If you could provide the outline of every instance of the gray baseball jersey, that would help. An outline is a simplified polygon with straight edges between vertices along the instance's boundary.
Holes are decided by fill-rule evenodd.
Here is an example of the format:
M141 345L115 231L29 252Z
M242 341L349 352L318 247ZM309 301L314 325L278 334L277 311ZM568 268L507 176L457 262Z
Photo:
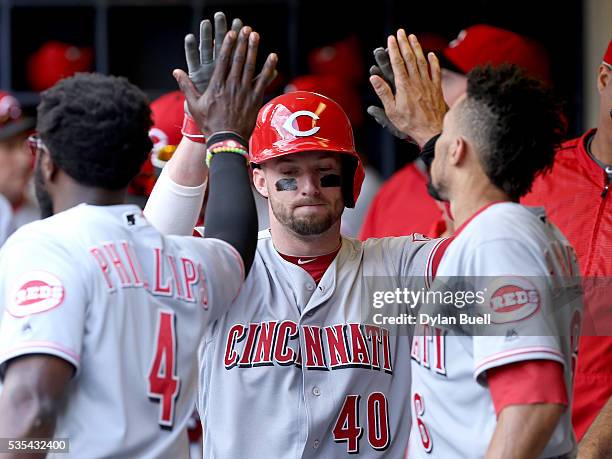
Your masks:
M239 290L244 276L242 261L237 252L224 241L184 237L164 237L146 221L138 207L130 205L100 207L81 205L49 218L21 227L7 242L0 253L0 296L5 307L0 324L0 377L4 374L6 362L12 358L35 353L57 356L73 365L76 371L68 389L68 397L58 416L55 437L70 439L70 454L56 457L92 458L97 457L132 458L188 458L187 426L195 402L197 378L196 352L199 342L215 320L224 314Z
M368 276L384 276L394 288L422 289L424 285L432 249L439 244L416 235L411 237L372 239L365 242L344 238L338 254L317 285L304 269L280 257L267 229L261 232L254 264L234 305L215 324L213 333L206 337L200 348L199 407L204 429L204 458L345 458L349 453L368 458L400 458L405 454L410 427L410 337L404 328L402 332L364 320L364 308L368 307Z
M459 230L446 250L438 268L433 290L459 276L469 277L473 292L483 292L484 309L490 313L491 336L460 335L456 328L424 324L416 329L411 353L413 378L411 406L413 421L409 452L409 458L475 458L484 457L496 426L496 414L486 380L486 370L515 362L542 359L556 361L563 365L568 400L571 400L573 368L576 356L582 307L581 296L566 295L579 289L579 272L574 251L563 235L547 221L542 209L531 209L512 203L497 203L483 210ZM569 406L563 415L541 457L551 457L571 453L575 446Z

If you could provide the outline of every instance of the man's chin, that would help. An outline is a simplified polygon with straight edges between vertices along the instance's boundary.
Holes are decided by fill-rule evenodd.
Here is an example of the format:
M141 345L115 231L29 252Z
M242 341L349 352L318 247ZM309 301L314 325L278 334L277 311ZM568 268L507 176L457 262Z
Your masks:
M444 202L449 200L445 198L444 193L437 188L433 184L430 179L427 185L427 190L429 195L436 200Z
M333 226L334 222L331 216L327 215L322 217L316 218L311 216L307 217L297 217L292 219L289 223L289 228L300 236L314 236L322 234L327 231Z

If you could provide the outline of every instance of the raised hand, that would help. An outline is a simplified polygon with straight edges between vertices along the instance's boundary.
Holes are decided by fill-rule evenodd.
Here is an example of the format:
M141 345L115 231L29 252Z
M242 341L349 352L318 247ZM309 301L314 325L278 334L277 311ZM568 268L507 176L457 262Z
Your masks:
M248 139L254 127L258 111L262 104L264 91L274 77L278 57L273 53L268 56L259 75L254 78L260 36L249 27L243 27L237 35L232 29L225 36L215 62L214 70L207 88L202 94L183 70L177 70L173 72L181 90L185 95L189 111L205 136L222 131L233 131L244 139Z
M384 71L385 65L378 61L381 75L376 73L370 77L370 82L383 105L385 114L391 125L399 132L414 139L421 147L432 137L441 132L444 115L448 109L442 95L441 78L441 72L438 60L433 53L429 53L426 60L416 36L407 37L404 30L400 29L396 37L391 35L388 39L388 56L392 72L393 78L388 78ZM392 90L395 83L395 92Z
M373 50L374 57L377 64L370 67L369 71L371 76L378 76L384 79L387 84L391 87L393 93L395 93L395 87L392 69L387 50L380 47ZM402 132L394 126L385 113L384 109L380 107L371 105L367 109L367 113L371 115L382 127L386 129L394 136L400 139L412 141L410 137Z
M208 85L213 74L215 57L219 54L223 40L227 32L227 21L224 12L217 12L214 16L214 24L215 38L213 44L212 31L212 26L210 20L203 20L200 24L200 38L199 47L196 38L193 34L186 35L184 42L185 53L189 77L199 92L204 92ZM242 21L236 17L232 24L232 29L236 34L242 27Z

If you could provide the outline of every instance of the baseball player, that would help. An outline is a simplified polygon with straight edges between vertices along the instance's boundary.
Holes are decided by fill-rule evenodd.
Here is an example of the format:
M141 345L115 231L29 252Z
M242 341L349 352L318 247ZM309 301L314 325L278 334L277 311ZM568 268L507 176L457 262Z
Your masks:
M19 229L9 240L0 254L0 293L4 308L0 329L0 374L5 386L0 398L0 438L66 438L69 442L69 457L160 458L188 458L186 429L195 401L197 377L196 346L235 298L254 257L257 221L242 149L220 149L231 127L231 141L240 146L250 134L266 86L274 72L276 57L271 54L256 82L252 83L259 37L246 27L237 38L233 30L224 39L213 78L215 94L205 93L200 104L190 107L196 117L205 112L207 121L199 126L209 132L209 145L214 154L209 160L213 197L207 211L215 221L209 225L206 239L165 237L152 227L136 206L123 204L128 183L136 174L152 149L148 133L151 123L148 102L142 92L122 78L83 74L64 80L42 95L37 126L39 137L32 139L37 151L36 177L38 198L48 218ZM222 198L231 192L235 202L229 206ZM9 451L8 457L19 457L20 451Z
M29 206L26 190L32 174L32 160L26 140L35 123L31 118L22 116L22 110L18 100L10 94L0 90L0 247L16 227L24 223L22 214L33 206ZM28 221L35 219L34 215Z
M268 201L270 228L261 231L253 267L232 307L216 321L214 332L202 340L199 355L199 410L204 427L204 457L261 458L344 457L348 454L359 454L363 457L403 457L407 446L410 426L409 392L410 376L410 340L408 333L367 320L369 283L375 275L386 279L391 288L422 289L435 261L434 249L441 244L418 235L361 242L340 236L340 219L344 208L354 206L365 174L354 145L350 121L337 103L319 94L300 91L278 96L261 109L249 144L254 186ZM148 220L169 233L191 232L183 216L194 214L193 192L200 190L205 172L185 164L202 164L206 151L190 138L183 138L181 145L191 142L190 150L178 148L158 180L145 210ZM183 72L177 75L189 107L200 102L199 93Z
M510 66L493 69L489 67L473 70L468 77L467 94L456 101L444 118L442 133L435 144L435 154L431 168L431 188L449 202L458 228L441 258L432 291L466 280L472 283L471 293L483 293L482 313L492 325L469 334L464 327L448 327L422 321L415 332L411 354L413 373L411 406L413 418L409 457L496 457L545 458L572 455L576 445L570 418L570 399L582 311L576 255L566 238L548 221L542 209L523 207L516 202L529 190L536 174L551 166L561 130L557 106L541 84ZM442 100L439 63L432 53L427 63L415 36L401 30L387 42L396 86L396 94L380 76L370 78L390 120L398 127L423 126L438 117L432 99ZM414 95L416 87L426 95L427 104L420 104Z

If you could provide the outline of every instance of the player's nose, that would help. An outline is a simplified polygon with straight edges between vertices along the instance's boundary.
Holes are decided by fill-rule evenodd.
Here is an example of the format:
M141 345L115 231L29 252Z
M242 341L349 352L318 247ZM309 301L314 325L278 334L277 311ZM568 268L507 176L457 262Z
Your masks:
M321 194L321 187L320 178L318 174L303 174L305 175L298 180L300 184L300 191L302 195L307 196L317 196Z

